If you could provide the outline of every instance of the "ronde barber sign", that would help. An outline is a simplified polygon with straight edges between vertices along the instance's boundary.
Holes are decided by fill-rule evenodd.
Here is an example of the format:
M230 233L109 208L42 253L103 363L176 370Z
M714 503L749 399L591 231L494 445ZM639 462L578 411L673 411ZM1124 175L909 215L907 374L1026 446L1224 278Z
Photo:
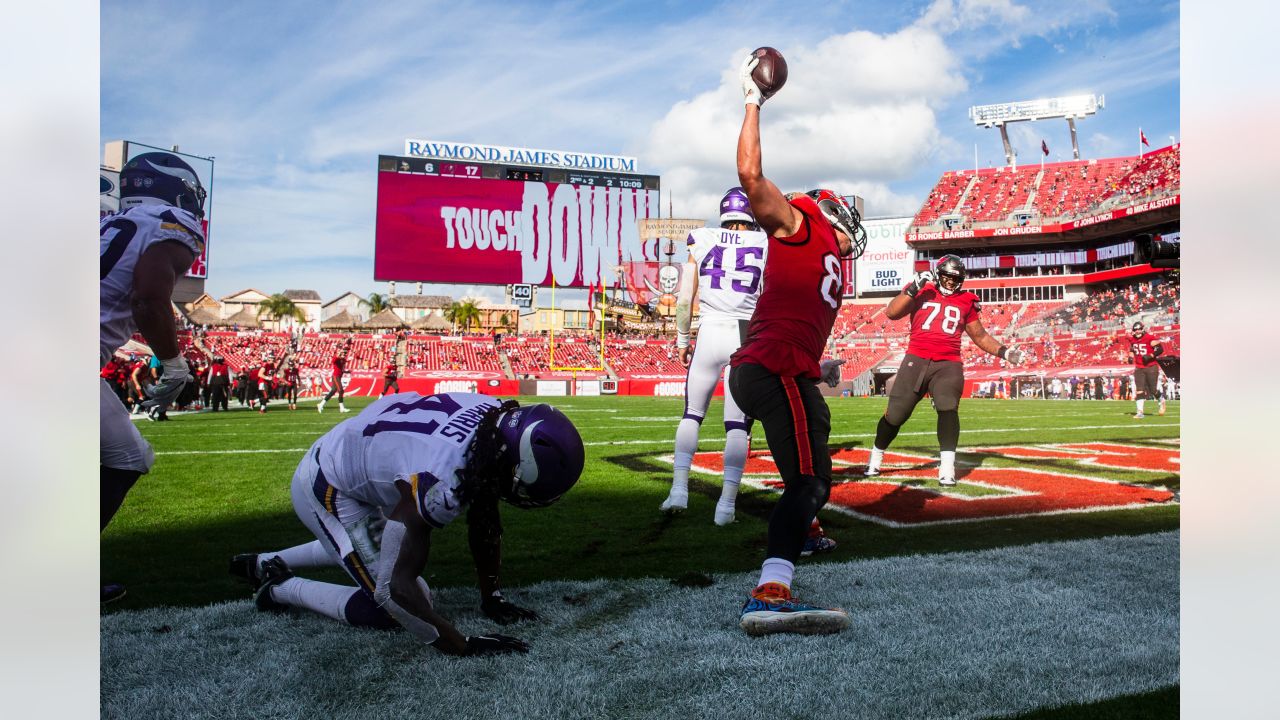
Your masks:
M856 262L857 292L864 293L898 291L913 274L915 254L905 243L905 234L912 217L868 219L862 223L867 232L867 245L863 254Z

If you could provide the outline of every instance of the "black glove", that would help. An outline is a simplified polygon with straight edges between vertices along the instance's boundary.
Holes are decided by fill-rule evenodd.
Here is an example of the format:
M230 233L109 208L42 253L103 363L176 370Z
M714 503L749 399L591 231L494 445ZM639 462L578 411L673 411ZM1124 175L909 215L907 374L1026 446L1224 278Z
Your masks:
M532 610L522 608L504 599L499 591L495 591L492 595L484 598L481 604L481 609L485 616L501 625L507 625L523 620L531 620L535 621L539 619L538 614Z
M514 652L527 653L529 649L528 644L521 639L509 636L495 634L489 635L467 636L465 655L470 656L497 654L505 654Z
M1155 361L1155 356L1150 354L1142 356L1143 362L1149 364Z

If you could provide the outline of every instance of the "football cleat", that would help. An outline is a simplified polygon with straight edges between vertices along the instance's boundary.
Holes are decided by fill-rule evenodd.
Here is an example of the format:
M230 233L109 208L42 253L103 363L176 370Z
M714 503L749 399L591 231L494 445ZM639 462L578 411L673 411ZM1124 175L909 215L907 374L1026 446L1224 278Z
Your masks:
M940 476L938 481L940 486L947 487L952 487L956 486L957 482L954 476Z
M687 509L687 492L681 493L673 490L660 506L660 511L670 513L675 513L682 512Z
M740 627L750 636L760 636L775 633L824 634L836 633L846 628L849 623L848 615L843 610L824 608L795 601L787 587L778 583L767 583L756 588L743 606L740 617Z
M123 598L127 594L124 585L112 583L101 587L101 604L105 604L113 602Z
M868 465L863 473L864 477L876 477L881 475L880 471L878 467L873 467Z
M807 538L801 552L801 556L807 557L817 553L823 553L833 551L837 546L836 541L824 534L815 536L811 536Z
M317 406L317 410L319 413L323 413L324 405L325 404L323 400L319 402Z
M724 526L735 522L735 506L718 502L714 514L714 521L717 526Z
M290 607L273 599L271 595L271 589L276 586L293 577L293 573L282 559L278 557L274 557L261 565L261 583L255 593L255 606L261 612L284 612Z
M241 578L256 587L262 580L258 559L259 555L255 553L235 555L230 562L229 571L231 575Z
M1135 413L1133 416L1134 419L1142 419L1146 416L1142 413Z

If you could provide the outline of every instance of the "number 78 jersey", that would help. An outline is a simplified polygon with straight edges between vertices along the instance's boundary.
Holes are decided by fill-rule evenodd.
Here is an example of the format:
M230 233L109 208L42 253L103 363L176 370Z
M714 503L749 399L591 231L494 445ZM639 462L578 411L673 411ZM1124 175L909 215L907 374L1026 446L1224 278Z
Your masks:
M980 318L980 305L977 295L968 291L961 291L949 296L942 295L931 282L921 289L912 303L910 311L911 325L908 353L929 360L961 361L961 336L967 324Z
M689 234L687 242L690 258L698 267L698 297L700 313L703 318L751 319L763 284L763 273L768 250L768 235L759 231L736 231L719 228L710 227L696 229Z

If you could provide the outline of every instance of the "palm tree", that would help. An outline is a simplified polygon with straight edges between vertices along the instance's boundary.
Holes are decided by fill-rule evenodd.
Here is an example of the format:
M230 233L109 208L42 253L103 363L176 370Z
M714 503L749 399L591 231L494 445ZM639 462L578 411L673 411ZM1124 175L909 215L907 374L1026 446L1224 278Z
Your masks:
M456 331L458 326L462 326L464 332L479 320L480 312L475 300L465 299L451 303L444 316L453 323Z
M257 314L260 317L266 314L270 320L278 321L288 318L304 324L307 320L305 312L295 304L292 300L282 293L276 293L259 303Z
M359 302L360 305L368 308L371 317L390 307L390 303L388 297L379 293L373 292L368 295L367 299L361 299Z

